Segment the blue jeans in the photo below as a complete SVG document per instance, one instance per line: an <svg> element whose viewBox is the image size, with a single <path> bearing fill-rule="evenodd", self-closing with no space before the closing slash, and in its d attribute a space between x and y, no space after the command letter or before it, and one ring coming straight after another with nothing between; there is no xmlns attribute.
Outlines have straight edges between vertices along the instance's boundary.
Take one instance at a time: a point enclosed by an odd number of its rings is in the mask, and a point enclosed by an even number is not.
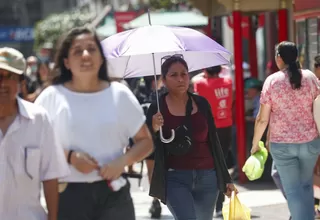
<svg viewBox="0 0 320 220"><path fill-rule="evenodd" d="M272 168L271 175L275 184L276 185L278 189L280 189L284 197L286 198L283 187L281 181L278 170L277 169L274 162L272 164Z"/></svg>
<svg viewBox="0 0 320 220"><path fill-rule="evenodd" d="M314 220L314 206L313 183L313 172L320 150L320 139L316 139L311 142L300 144L271 143L271 153L276 167L279 173L284 192L287 198L289 209L291 214L292 220Z"/></svg>
<svg viewBox="0 0 320 220"><path fill-rule="evenodd" d="M170 211L176 220L212 220L213 216L214 209L218 194L217 179L215 170L172 170L170 169L167 173L167 205Z"/></svg>

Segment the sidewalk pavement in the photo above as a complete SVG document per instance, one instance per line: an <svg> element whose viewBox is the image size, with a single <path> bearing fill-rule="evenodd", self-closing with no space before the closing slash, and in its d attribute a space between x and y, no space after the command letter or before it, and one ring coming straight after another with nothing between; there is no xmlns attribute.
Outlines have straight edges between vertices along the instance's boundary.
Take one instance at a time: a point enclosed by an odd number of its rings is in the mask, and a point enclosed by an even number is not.
<svg viewBox="0 0 320 220"><path fill-rule="evenodd" d="M289 218L288 210L284 199L281 193L277 190L258 190L256 191L248 191L239 193L239 198L241 202L251 208L252 212L252 219L271 220L288 220ZM136 220L147 220L151 219L148 212L152 199L148 196L148 192L132 192L132 195L134 202L136 214ZM174 220L174 219L165 205L162 205L162 219L170 220Z"/></svg>
<svg viewBox="0 0 320 220"><path fill-rule="evenodd" d="M289 212L286 204L286 200L281 193L276 187L273 182L262 183L256 182L250 182L243 185L236 185L239 192L238 196L241 202L247 206L252 209L252 219L267 220L289 220ZM131 192L135 207L136 215L136 220L151 220L150 216L148 212L152 201L152 199L148 194L148 189L149 185L148 183L146 170L144 168L144 178L142 179L141 188L139 189L137 180L130 179L131 187ZM166 220L174 220L174 219L165 205L162 205L162 214L163 214L161 219ZM134 166L135 170L139 170L139 166Z"/></svg>
<svg viewBox="0 0 320 220"><path fill-rule="evenodd" d="M238 185L236 186L239 192L238 196L241 202L247 206L252 209L252 219L267 220L289 220L289 212L287 207L286 202L280 191L275 186L272 182L266 183L259 183L251 182L244 185ZM138 181L134 179L130 179L131 187L131 193L134 203L136 215L136 220L151 220L150 215L148 211L152 202L152 198L148 194L148 190L149 186L147 176L146 169L144 169L143 176L144 176L141 183L141 187L138 186ZM174 220L174 219L165 205L162 205L162 220ZM45 200L42 193L41 202L45 208ZM135 166L135 170L139 170L139 166Z"/></svg>

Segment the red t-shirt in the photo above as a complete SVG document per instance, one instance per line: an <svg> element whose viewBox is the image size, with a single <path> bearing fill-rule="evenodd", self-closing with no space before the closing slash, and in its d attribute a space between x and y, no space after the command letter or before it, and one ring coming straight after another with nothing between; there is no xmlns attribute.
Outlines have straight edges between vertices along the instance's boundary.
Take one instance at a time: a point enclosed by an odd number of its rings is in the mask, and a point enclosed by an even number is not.
<svg viewBox="0 0 320 220"><path fill-rule="evenodd" d="M211 106L213 115L215 120L216 128L222 128L232 126L232 103L233 99L232 88L232 78L202 78L194 83L194 91L207 99Z"/></svg>

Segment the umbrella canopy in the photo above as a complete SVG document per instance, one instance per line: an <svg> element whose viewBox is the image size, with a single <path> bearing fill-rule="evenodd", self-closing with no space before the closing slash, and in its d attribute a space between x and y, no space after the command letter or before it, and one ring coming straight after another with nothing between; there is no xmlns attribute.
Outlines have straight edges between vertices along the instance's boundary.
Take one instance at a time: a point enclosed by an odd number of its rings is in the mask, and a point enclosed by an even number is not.
<svg viewBox="0 0 320 220"><path fill-rule="evenodd" d="M210 38L198 31L192 29L179 27L172 27L157 25L153 25L134 29L116 34L102 41L104 52L107 59L109 72L111 77L127 78L148 76L161 73L161 61L163 57L175 54L182 54L189 67L189 71L193 71L213 66L221 65L230 63L231 53Z"/></svg>

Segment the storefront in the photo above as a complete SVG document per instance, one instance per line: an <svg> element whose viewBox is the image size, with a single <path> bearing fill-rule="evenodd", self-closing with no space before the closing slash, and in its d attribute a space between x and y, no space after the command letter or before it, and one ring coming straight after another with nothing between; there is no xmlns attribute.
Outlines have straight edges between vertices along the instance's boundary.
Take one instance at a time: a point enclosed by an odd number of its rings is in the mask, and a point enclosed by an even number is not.
<svg viewBox="0 0 320 220"><path fill-rule="evenodd" d="M300 62L304 68L313 69L314 61L315 56L320 53L320 1L308 0L295 0L295 5L294 3L295 8L294 17L295 22L296 42L299 49L300 59L299 57Z"/></svg>

